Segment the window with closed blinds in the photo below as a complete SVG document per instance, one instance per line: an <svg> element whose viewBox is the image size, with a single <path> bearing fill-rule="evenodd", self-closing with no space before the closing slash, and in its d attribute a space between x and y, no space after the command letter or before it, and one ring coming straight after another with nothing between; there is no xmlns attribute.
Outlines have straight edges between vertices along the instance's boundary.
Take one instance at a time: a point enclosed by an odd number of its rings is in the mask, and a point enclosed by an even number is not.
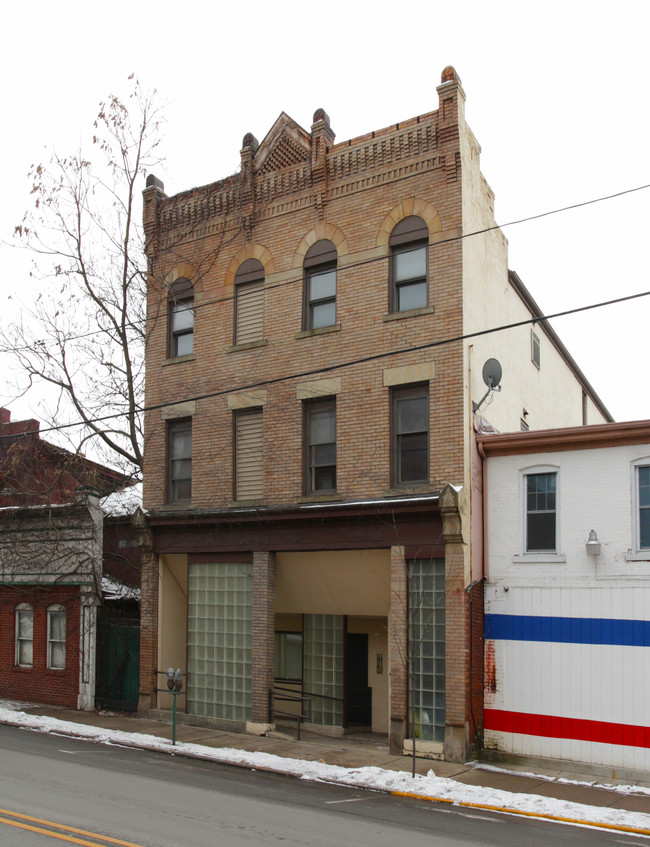
<svg viewBox="0 0 650 847"><path fill-rule="evenodd" d="M264 298L264 268L258 260L250 259L243 263L235 275L235 330L234 344L239 345L263 340Z"/></svg>
<svg viewBox="0 0 650 847"><path fill-rule="evenodd" d="M263 441L263 420L261 407L249 410L240 411L235 414L235 499L240 500L258 499L263 496L264 486Z"/></svg>

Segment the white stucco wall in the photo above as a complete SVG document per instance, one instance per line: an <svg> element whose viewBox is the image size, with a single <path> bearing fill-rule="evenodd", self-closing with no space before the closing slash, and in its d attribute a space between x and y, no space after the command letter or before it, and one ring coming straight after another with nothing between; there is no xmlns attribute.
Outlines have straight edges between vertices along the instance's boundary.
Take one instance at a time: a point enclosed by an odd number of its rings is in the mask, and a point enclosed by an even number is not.
<svg viewBox="0 0 650 847"><path fill-rule="evenodd" d="M494 393L491 402L481 408L481 414L501 432L519 431L524 408L527 412L526 421L531 429L583 425L583 392L581 384L546 334L539 323L534 330L541 342L541 368L531 361L531 324L481 335L465 341L465 384L473 401L479 402L487 390L482 378L482 369L488 359L497 358L503 371L500 393ZM468 128L461 138L463 193L463 307L464 335L528 320L533 316L508 279L508 242L501 229L494 229L494 195L481 172L479 160L480 147ZM587 399L587 424L607 422L595 404Z"/></svg>

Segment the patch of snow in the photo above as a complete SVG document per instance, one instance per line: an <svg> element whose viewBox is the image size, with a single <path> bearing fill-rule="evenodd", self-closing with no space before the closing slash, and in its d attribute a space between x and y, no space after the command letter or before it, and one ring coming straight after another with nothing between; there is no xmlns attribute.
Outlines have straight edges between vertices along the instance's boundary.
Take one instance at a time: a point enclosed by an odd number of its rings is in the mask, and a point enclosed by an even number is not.
<svg viewBox="0 0 650 847"><path fill-rule="evenodd" d="M101 588L105 600L140 600L141 593L140 589L125 585L107 576L103 576Z"/></svg>
<svg viewBox="0 0 650 847"><path fill-rule="evenodd" d="M627 784L600 783L596 781L573 780L566 777L562 777L542 774L520 770L509 769L482 763L475 763L475 769L499 773L517 775L536 779L541 781L556 782L560 784L572 785L603 789L622 794L635 794L650 795L650 788L641 785Z"/></svg>
<svg viewBox="0 0 650 847"><path fill-rule="evenodd" d="M142 484L138 483L129 487L112 493L101 500L101 507L106 514L114 516L133 514L137 508L142 508Z"/></svg>
<svg viewBox="0 0 650 847"><path fill-rule="evenodd" d="M105 729L57 719L52 717L29 715L17 709L13 703L3 701L0 705L0 722L6 723L45 733L62 734L112 745L129 746L228 764L235 764L257 769L268 769L303 779L341 784L352 787L389 792L400 792L431 799L438 798L457 804L473 804L546 817L564 818L587 825L594 823L606 826L621 826L650 831L650 814L605 807L595 807L557 799L529 794L520 794L479 786L465 785L448 778L437 777L434 770L414 778L409 773L373 767L348 768L317 762L282 757L272 754L228 748L214 748L197 744L180 742L173 746L170 741L150 735Z"/></svg>

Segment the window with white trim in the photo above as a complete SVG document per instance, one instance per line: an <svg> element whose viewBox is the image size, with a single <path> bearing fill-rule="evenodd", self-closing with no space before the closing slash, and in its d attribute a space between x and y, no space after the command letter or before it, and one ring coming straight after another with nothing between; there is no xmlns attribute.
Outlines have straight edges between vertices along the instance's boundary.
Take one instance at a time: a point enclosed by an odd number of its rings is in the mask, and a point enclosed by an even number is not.
<svg viewBox="0 0 650 847"><path fill-rule="evenodd" d="M556 553L557 546L557 472L541 472L539 473L526 473L525 480L525 552Z"/></svg>
<svg viewBox="0 0 650 847"><path fill-rule="evenodd" d="M650 558L650 460L646 459L641 463L636 464L634 468L634 499L635 551Z"/></svg>
<svg viewBox="0 0 650 847"><path fill-rule="evenodd" d="M47 668L63 670L66 665L66 616L65 607L59 604L53 604L48 607L47 612Z"/></svg>
<svg viewBox="0 0 650 847"><path fill-rule="evenodd" d="M32 606L26 603L20 603L15 610L15 665L22 667L33 667L33 610Z"/></svg>

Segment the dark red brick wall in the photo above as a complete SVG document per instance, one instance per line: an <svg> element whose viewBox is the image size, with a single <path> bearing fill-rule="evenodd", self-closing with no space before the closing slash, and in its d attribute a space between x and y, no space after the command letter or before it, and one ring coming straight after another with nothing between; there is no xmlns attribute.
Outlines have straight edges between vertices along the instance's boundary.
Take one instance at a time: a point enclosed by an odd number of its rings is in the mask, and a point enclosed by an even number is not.
<svg viewBox="0 0 650 847"><path fill-rule="evenodd" d="M4 698L37 702L76 708L79 689L80 624L80 591L79 587L59 586L27 586L19 588L4 586L0 589L0 696ZM66 667L62 670L47 670L47 607L55 603L63 605L66 611ZM21 603L29 603L34 609L33 667L29 668L17 667L15 663L15 607Z"/></svg>

